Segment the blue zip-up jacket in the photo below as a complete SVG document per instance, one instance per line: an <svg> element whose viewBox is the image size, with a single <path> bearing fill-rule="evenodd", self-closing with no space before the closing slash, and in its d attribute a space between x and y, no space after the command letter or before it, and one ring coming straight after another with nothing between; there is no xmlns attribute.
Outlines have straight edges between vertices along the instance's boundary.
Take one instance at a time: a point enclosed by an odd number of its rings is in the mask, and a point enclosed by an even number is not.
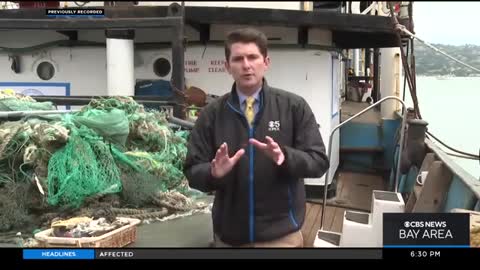
<svg viewBox="0 0 480 270"><path fill-rule="evenodd" d="M231 245L241 245L250 243L274 240L300 229L304 223L306 203L303 178L317 178L322 176L330 166L325 151L325 147L319 130L319 126L310 107L302 97L282 90L269 87L264 79L264 84L260 94L260 106L252 128L250 128L240 106L234 83L231 92L208 104L201 112L189 137L188 150L184 171L191 187L204 191L215 191L215 198L212 211L214 233L224 242ZM210 165L218 148L224 142L228 143L229 156L233 156L240 148L245 148L245 153L234 167L230 173L219 179L212 178ZM280 146L286 158L281 166L276 165L272 160L248 142L251 137L264 143L267 135L273 138Z"/></svg>

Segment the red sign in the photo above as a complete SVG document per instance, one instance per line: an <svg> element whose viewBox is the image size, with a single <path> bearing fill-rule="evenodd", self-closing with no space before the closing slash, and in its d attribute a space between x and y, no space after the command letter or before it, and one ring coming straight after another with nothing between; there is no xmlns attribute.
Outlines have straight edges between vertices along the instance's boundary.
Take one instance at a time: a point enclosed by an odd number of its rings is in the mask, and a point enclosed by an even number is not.
<svg viewBox="0 0 480 270"><path fill-rule="evenodd" d="M200 69L197 65L197 61L195 60L186 60L185 63L185 72L190 73L198 73Z"/></svg>
<svg viewBox="0 0 480 270"><path fill-rule="evenodd" d="M221 59L217 60L211 60L210 63L211 66L208 68L208 72L211 73L220 73L225 72L225 60Z"/></svg>

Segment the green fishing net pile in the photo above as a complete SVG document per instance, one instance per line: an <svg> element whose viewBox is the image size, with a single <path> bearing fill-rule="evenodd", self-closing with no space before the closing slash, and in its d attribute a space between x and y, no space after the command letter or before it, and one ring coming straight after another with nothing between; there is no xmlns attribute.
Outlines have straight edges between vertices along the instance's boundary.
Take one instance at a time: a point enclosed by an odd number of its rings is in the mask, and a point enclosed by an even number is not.
<svg viewBox="0 0 480 270"><path fill-rule="evenodd" d="M0 111L26 111L47 110L51 110L55 108L51 102L37 102L29 96L25 96L20 94L16 94L11 91L2 91L0 94Z"/></svg>
<svg viewBox="0 0 480 270"><path fill-rule="evenodd" d="M15 121L0 121L0 189L12 183L30 183L35 186L36 196L43 198L48 207L80 207L88 197L109 194L120 194L124 200L124 204L139 206L149 203L149 197L159 191L169 191L174 190L184 193L189 189L182 168L186 155L186 142L189 131L174 131L168 125L165 114L157 111L147 111L131 98L113 97L109 99L95 99L78 112L48 117L30 117ZM51 104L17 98L18 102L17 107L8 102L8 108L19 108L24 111L43 109L51 110ZM0 95L0 107L4 104Z"/></svg>
<svg viewBox="0 0 480 270"><path fill-rule="evenodd" d="M71 127L72 132L66 146L55 152L50 159L48 166L48 203L52 205L63 204L71 204L78 207L86 197L99 193L115 193L121 191L120 173L111 154L109 146L92 130L84 126L80 126L79 128Z"/></svg>
<svg viewBox="0 0 480 270"><path fill-rule="evenodd" d="M165 112L147 110L130 98L119 97L114 99L94 100L82 110L82 114L103 111L117 115L111 118L112 127L107 128L100 122L90 126L106 139L112 143L111 151L121 172L123 190L122 194L125 202L132 206L139 206L148 201L157 192L175 190L184 193L189 189L182 171L187 149L186 144L188 135L188 131L173 131L168 125Z"/></svg>
<svg viewBox="0 0 480 270"><path fill-rule="evenodd" d="M61 127L54 121L48 121L44 119L32 118L26 118L16 121L10 119L0 118L0 125L0 231L5 231L20 226L29 226L32 222L32 212L49 205L41 197L38 189L34 184L36 179L46 177L48 160L50 155L48 151L52 150L66 142L67 134L62 134ZM17 111L27 111L50 110L55 109L50 102L36 102L32 98L5 91L0 91L0 113L5 113Z"/></svg>

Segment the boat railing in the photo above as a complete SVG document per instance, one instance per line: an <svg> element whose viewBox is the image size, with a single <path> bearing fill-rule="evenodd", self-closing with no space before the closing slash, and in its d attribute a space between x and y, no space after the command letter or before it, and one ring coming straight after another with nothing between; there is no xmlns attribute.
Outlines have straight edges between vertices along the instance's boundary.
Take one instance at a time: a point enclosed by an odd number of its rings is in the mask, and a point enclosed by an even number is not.
<svg viewBox="0 0 480 270"><path fill-rule="evenodd" d="M343 126L362 115L368 111L374 108L382 103L387 100L394 99L401 103L403 107L403 114L400 134L399 149L399 155L401 155L403 146L404 136L404 132L406 124L406 118L407 108L405 102L401 99L395 96L388 96L383 98L354 115L344 121L335 127L330 133L328 140L328 157L330 161L332 146L332 138L335 132ZM394 191L397 192L398 190L398 183L400 176L400 165L401 159L399 156L397 163L395 177ZM326 206L327 196L327 186L328 180L330 170L327 170L325 177L324 193L323 202L323 210ZM322 211L320 230L324 229L323 228L324 220L324 216L325 210Z"/></svg>
<svg viewBox="0 0 480 270"><path fill-rule="evenodd" d="M473 176L464 169L459 165L450 157L449 157L447 153L440 148L432 141L427 138L425 141L426 146L433 152L436 156L452 173L458 177L458 179L462 181L466 188L468 188L479 201L480 198L480 181Z"/></svg>
<svg viewBox="0 0 480 270"><path fill-rule="evenodd" d="M364 15L379 16L390 16L389 1L373 1L369 6L362 10L361 7L361 1L352 1L350 2L346 2L347 6L346 11L348 13ZM400 3L395 3L394 11L397 15L404 14L408 12L408 2L402 2Z"/></svg>
<svg viewBox="0 0 480 270"><path fill-rule="evenodd" d="M472 192L471 193L476 199L476 205L473 207L476 209L480 208L480 179L476 179L472 174L468 172L463 168L451 157L441 148L432 140L427 137L425 140L425 144L428 150L427 152L433 153L436 161L441 161L445 166L452 174L454 179L455 178L461 181L466 189ZM398 110L394 113L400 118L404 117ZM428 171L430 168L423 168Z"/></svg>

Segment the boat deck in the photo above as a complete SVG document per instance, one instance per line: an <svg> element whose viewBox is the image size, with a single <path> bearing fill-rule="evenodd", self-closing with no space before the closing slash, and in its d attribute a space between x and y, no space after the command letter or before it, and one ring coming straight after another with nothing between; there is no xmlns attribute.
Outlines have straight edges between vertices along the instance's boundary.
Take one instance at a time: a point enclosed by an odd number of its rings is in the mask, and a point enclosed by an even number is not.
<svg viewBox="0 0 480 270"><path fill-rule="evenodd" d="M370 106L370 104L363 102L343 101L341 107L341 117L340 121L343 122L352 116ZM352 120L352 122L357 123L370 123L380 124L381 119L381 115L378 109L381 106L377 106L377 109L373 109L366 112L357 118Z"/></svg>
<svg viewBox="0 0 480 270"><path fill-rule="evenodd" d="M384 182L381 176L370 174L346 172L341 172L338 174L337 193L336 197L328 200L325 215L325 222L324 229L329 231L340 232L342 231L343 216L345 211L349 209L357 211L370 212L371 203L373 190L385 190L384 186ZM312 247L317 233L320 227L322 211L322 200L310 200L307 204L306 216L302 231L305 247Z"/></svg>
<svg viewBox="0 0 480 270"><path fill-rule="evenodd" d="M211 221L211 214L203 213L199 213L189 216L164 222L154 222L150 224L144 224L138 227L138 237L136 242L131 245L131 247L207 247L211 244L213 231ZM383 181L380 176L369 174L345 172L339 172L337 182L337 196L328 201L325 219L325 229L341 232L343 216L345 209L351 209L368 212L370 209L372 190L384 190ZM306 247L312 247L314 242L316 233L320 226L320 222L322 206L320 201L311 200L307 204L307 208L305 221L302 230ZM213 199L210 196L208 200Z"/></svg>

